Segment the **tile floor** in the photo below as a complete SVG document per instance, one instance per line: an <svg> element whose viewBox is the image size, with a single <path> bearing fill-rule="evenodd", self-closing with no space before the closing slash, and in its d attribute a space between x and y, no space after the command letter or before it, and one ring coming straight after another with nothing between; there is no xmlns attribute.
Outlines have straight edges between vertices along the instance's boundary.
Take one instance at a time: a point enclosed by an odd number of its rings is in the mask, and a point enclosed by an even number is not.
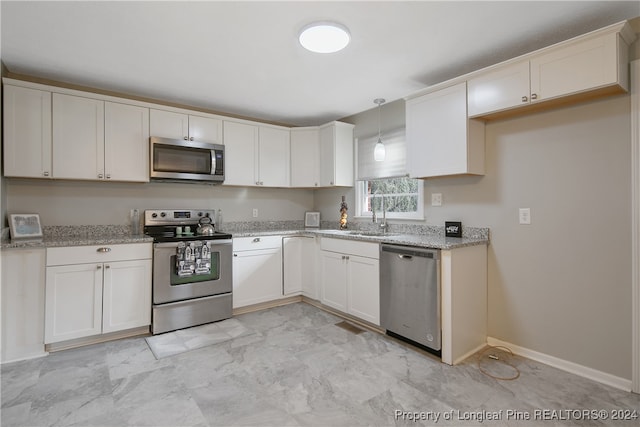
<svg viewBox="0 0 640 427"><path fill-rule="evenodd" d="M560 425L592 425L639 426L640 420L623 422L565 419L514 421L512 410L534 418L536 409L549 410L547 417L570 418L564 410L640 410L640 395L623 392L517 356L512 361L522 374L514 381L495 380L480 372L475 357L456 367L451 367L389 338L369 331L355 334L335 325L342 320L303 302L235 317L250 333L216 344L156 360L144 338L128 339L54 353L45 358L2 365L1 426L226 426L239 425L290 426L495 425L555 426ZM395 417L397 411L419 412L420 421ZM482 363L495 374L505 376L512 372L487 365ZM499 420L479 419L492 415Z"/></svg>

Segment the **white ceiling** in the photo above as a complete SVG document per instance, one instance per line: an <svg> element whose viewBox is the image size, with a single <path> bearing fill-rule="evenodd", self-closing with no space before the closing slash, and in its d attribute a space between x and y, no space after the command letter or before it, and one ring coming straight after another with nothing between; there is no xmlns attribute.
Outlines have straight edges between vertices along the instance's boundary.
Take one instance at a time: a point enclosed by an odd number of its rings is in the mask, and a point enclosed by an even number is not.
<svg viewBox="0 0 640 427"><path fill-rule="evenodd" d="M384 2L338 1L253 2L239 1L52 2L10 1L1 1L1 59L10 72L61 81L298 126L316 125L374 108L373 98L399 99L425 87L604 26L640 15L640 1L496 2L472 1L390 1ZM297 42L297 34L302 27L317 20L332 20L349 27L353 41L344 51L333 54L315 54L304 50Z"/></svg>

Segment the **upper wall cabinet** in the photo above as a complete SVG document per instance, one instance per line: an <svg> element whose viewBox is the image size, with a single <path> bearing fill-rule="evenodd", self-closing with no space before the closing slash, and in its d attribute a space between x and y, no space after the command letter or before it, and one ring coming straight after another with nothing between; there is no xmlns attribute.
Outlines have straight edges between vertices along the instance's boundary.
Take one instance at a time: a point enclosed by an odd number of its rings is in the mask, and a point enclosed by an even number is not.
<svg viewBox="0 0 640 427"><path fill-rule="evenodd" d="M468 119L467 112L467 94L466 82L465 82L406 101L406 127L408 170L410 177L419 178L463 174L484 174L484 122Z"/></svg>
<svg viewBox="0 0 640 427"><path fill-rule="evenodd" d="M146 108L63 94L53 93L53 177L64 179L124 181L145 182L149 180L148 164L149 112Z"/></svg>
<svg viewBox="0 0 640 427"><path fill-rule="evenodd" d="M291 128L291 187L312 188L318 187L320 182L320 150L319 127L303 127L301 128Z"/></svg>
<svg viewBox="0 0 640 427"><path fill-rule="evenodd" d="M289 129L284 128L253 125L253 124L228 121L224 121L225 156L225 185L279 187L288 187L290 182L290 167L289 163L290 139Z"/></svg>
<svg viewBox="0 0 640 427"><path fill-rule="evenodd" d="M150 114L150 135L153 136L221 144L223 143L223 133L222 120L213 118L193 115L189 115L170 111L151 109Z"/></svg>
<svg viewBox="0 0 640 427"><path fill-rule="evenodd" d="M320 184L322 187L341 186L354 186L354 156L353 133L354 125L340 122L332 122L319 127L320 159Z"/></svg>
<svg viewBox="0 0 640 427"><path fill-rule="evenodd" d="M628 91L628 59L629 43L622 34L623 29L614 28L607 33L582 37L569 42L538 51L518 61L510 61L477 73L475 77L468 79L469 109L469 116L490 118L504 116L506 110L527 106L534 108L541 108L543 104L566 103L572 98L581 99Z"/></svg>
<svg viewBox="0 0 640 427"><path fill-rule="evenodd" d="M47 178L52 177L51 97L51 92L9 85L4 85L4 175L12 177Z"/></svg>

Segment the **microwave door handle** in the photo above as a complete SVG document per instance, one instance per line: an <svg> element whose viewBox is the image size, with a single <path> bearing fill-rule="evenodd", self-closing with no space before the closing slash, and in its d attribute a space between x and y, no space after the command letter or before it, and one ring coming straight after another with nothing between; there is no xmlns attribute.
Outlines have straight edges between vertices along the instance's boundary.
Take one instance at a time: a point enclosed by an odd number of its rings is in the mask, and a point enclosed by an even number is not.
<svg viewBox="0 0 640 427"><path fill-rule="evenodd" d="M213 148L211 151L211 169L210 173L211 175L215 175L216 169L216 156L215 154L216 152Z"/></svg>

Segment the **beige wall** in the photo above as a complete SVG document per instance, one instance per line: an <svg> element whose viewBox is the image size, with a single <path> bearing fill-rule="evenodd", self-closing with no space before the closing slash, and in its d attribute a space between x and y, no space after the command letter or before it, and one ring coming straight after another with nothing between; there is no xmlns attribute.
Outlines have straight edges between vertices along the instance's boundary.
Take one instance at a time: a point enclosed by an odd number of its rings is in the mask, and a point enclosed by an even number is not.
<svg viewBox="0 0 640 427"><path fill-rule="evenodd" d="M222 209L225 221L278 220L303 220L305 211L313 209L313 192L306 190L289 189L249 188L171 183L150 183L146 184L27 180L6 179L7 207L9 212L39 212L43 225L85 225L128 224L129 213L131 209L187 208ZM259 212L258 218L252 218L252 208L257 208Z"/></svg>
<svg viewBox="0 0 640 427"><path fill-rule="evenodd" d="M631 379L631 344L630 131L630 97L625 95L522 117L488 123L486 127L486 175L482 177L451 177L424 180L426 224L443 225L445 220L461 220L465 225L491 227L491 241L489 252L489 333L492 337L627 379ZM340 190L320 190L316 196L316 205L325 215L336 215ZM532 225L518 225L519 207L530 207ZM432 192L443 193L443 207L431 207L429 201ZM367 122L356 116L349 118L357 127Z"/></svg>

